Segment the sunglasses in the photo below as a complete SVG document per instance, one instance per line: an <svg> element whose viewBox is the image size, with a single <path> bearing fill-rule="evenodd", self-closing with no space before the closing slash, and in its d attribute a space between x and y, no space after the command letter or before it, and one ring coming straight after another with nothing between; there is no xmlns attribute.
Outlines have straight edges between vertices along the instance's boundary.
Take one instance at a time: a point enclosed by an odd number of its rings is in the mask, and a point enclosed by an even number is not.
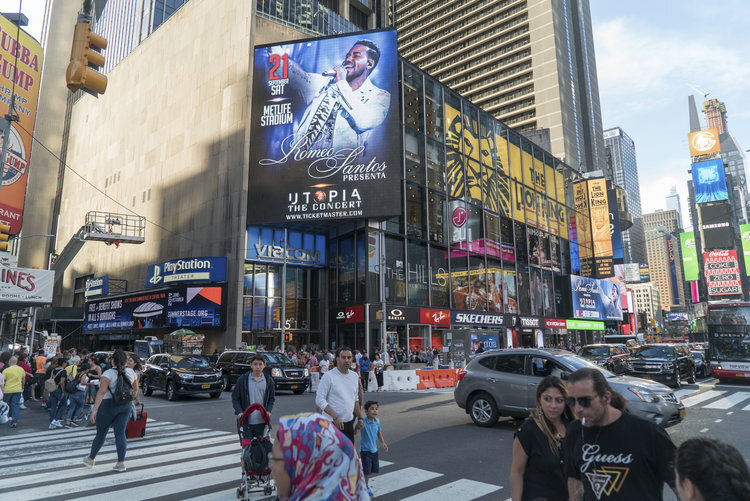
<svg viewBox="0 0 750 501"><path fill-rule="evenodd" d="M566 404L571 408L575 407L576 403L583 408L588 408L591 406L592 402L595 397L589 396L583 397L566 397Z"/></svg>

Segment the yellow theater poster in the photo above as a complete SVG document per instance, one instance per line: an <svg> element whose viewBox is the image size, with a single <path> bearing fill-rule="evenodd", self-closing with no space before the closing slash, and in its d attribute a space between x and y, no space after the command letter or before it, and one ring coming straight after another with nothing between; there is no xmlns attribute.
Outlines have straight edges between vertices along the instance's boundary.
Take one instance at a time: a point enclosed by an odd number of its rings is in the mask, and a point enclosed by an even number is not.
<svg viewBox="0 0 750 501"><path fill-rule="evenodd" d="M495 133L496 160L496 167L499 173L498 180L498 201L500 214L508 218L512 217L512 193L509 167L508 144L504 136Z"/></svg>
<svg viewBox="0 0 750 501"><path fill-rule="evenodd" d="M31 150L41 76L43 52L40 44L24 31L19 29L5 17L0 16L0 112L2 116L7 114L11 96L15 95L14 114L18 116L18 121L12 122L8 142L8 147L0 191L0 222L10 224L10 234L15 235L21 231ZM5 125L5 121L0 119L0 124Z"/></svg>
<svg viewBox="0 0 750 501"><path fill-rule="evenodd" d="M575 200L575 225L579 254L579 258L581 275L587 277L593 277L593 258L589 217L589 201L587 184L586 180L576 183L574 188Z"/></svg>
<svg viewBox="0 0 750 501"><path fill-rule="evenodd" d="M605 178L588 179L588 187L589 205L594 258L595 274L595 278L608 278L614 276L613 265L613 250L610 227L608 200L606 182Z"/></svg>

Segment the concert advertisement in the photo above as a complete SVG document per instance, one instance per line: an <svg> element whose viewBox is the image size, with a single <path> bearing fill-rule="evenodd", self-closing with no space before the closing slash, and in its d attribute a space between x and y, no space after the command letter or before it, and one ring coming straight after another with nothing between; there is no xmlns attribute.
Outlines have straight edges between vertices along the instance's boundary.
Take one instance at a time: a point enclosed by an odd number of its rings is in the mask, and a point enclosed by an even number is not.
<svg viewBox="0 0 750 501"><path fill-rule="evenodd" d="M396 31L390 29L256 47L254 61L248 213L248 224L338 220L344 218L374 218L400 215L402 157L402 137L399 120L399 98Z"/></svg>

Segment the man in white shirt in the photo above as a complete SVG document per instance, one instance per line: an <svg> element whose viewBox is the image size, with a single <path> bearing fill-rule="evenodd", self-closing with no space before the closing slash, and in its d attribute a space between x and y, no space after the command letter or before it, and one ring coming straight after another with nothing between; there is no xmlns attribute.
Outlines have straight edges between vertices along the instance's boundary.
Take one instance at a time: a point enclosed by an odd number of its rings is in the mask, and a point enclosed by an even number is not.
<svg viewBox="0 0 750 501"><path fill-rule="evenodd" d="M332 419L335 426L340 430L354 443L355 418L357 429L361 429L364 425L362 412L359 401L360 389L359 375L349 369L353 361L352 349L346 347L342 347L337 350L335 360L336 366L324 374L321 379L316 395L316 406Z"/></svg>

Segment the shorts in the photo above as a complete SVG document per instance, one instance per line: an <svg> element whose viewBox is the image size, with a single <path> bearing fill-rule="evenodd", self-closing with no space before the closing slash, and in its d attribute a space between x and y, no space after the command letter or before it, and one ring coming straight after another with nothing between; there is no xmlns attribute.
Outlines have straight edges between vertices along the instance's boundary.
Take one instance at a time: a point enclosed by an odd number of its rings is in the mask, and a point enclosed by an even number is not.
<svg viewBox="0 0 750 501"><path fill-rule="evenodd" d="M369 475L372 473L379 473L379 461L378 452L360 451L360 457L363 468L363 475Z"/></svg>

